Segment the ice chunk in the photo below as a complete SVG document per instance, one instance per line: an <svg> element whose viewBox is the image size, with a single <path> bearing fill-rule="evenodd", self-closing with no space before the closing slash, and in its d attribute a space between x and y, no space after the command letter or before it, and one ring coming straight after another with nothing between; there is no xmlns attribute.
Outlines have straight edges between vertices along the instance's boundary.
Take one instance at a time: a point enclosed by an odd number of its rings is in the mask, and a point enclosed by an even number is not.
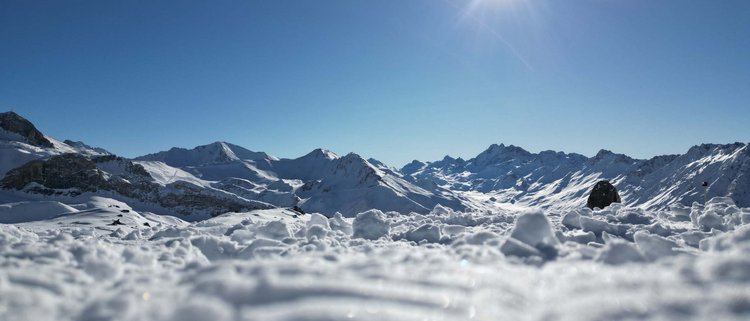
<svg viewBox="0 0 750 321"><path fill-rule="evenodd" d="M287 224L282 221L272 221L260 226L257 231L258 235L271 239L280 240L293 236Z"/></svg>
<svg viewBox="0 0 750 321"><path fill-rule="evenodd" d="M430 224L423 224L417 228L406 232L404 238L410 241L419 242L424 240L430 243L436 243L440 241L441 235L440 228L434 225Z"/></svg>
<svg viewBox="0 0 750 321"><path fill-rule="evenodd" d="M329 220L329 224L332 230L339 231L343 232L344 234L348 235L352 234L353 230L352 228L352 224L347 221L342 215L342 214L338 212Z"/></svg>
<svg viewBox="0 0 750 321"><path fill-rule="evenodd" d="M750 224L750 208L743 208L741 211L740 216L742 225L743 224Z"/></svg>
<svg viewBox="0 0 750 321"><path fill-rule="evenodd" d="M652 219L644 214L642 211L622 211L616 215L616 220L619 222L629 224L650 224L652 221Z"/></svg>
<svg viewBox="0 0 750 321"><path fill-rule="evenodd" d="M650 234L645 231L639 231L634 234L634 239L637 246L648 260L654 261L662 257L672 256L679 253L673 250L679 247L675 242L660 236Z"/></svg>
<svg viewBox="0 0 750 321"><path fill-rule="evenodd" d="M458 235L463 233L467 230L467 226L455 225L444 225L442 228L442 233L449 236L453 236Z"/></svg>
<svg viewBox="0 0 750 321"><path fill-rule="evenodd" d="M586 232L579 230L575 230L563 234L565 240L574 242L582 244L587 244L590 242L596 242L596 235L592 232Z"/></svg>
<svg viewBox="0 0 750 321"><path fill-rule="evenodd" d="M516 224L511 233L511 237L531 246L536 247L540 245L554 246L559 244L557 239L554 234L548 219L542 211L532 211L521 214L517 220Z"/></svg>
<svg viewBox="0 0 750 321"><path fill-rule="evenodd" d="M699 246L699 242L709 235L705 233L700 231L688 231L686 232L680 234L680 235L687 245L694 247L698 247Z"/></svg>
<svg viewBox="0 0 750 321"><path fill-rule="evenodd" d="M454 243L453 246L464 245L462 244L477 245L482 245L487 244L491 242L494 242L500 238L500 236L494 233L487 231L482 231L477 233L471 234L461 238Z"/></svg>
<svg viewBox="0 0 750 321"><path fill-rule="evenodd" d="M330 227L328 218L318 213L311 213L309 221L305 224L308 229L311 227L316 225L324 227L325 229L329 229L332 227Z"/></svg>
<svg viewBox="0 0 750 321"><path fill-rule="evenodd" d="M698 217L697 222L697 226L703 230L708 231L712 229L723 230L724 232L725 228L722 217L711 211L707 211Z"/></svg>
<svg viewBox="0 0 750 321"><path fill-rule="evenodd" d="M235 243L222 240L212 236L202 235L204 236L195 237L190 239L191 244L199 249L208 260L212 261L222 259L228 259L233 257L238 251L237 247Z"/></svg>
<svg viewBox="0 0 750 321"><path fill-rule="evenodd" d="M313 225L306 229L306 237L308 240L312 240L313 238L322 239L328 235L329 230L324 227L321 225Z"/></svg>
<svg viewBox="0 0 750 321"><path fill-rule="evenodd" d="M325 237L331 229L328 218L322 215L317 213L312 213L310 219L306 225L306 232L305 234L308 240L310 240L314 237L318 239L321 239Z"/></svg>
<svg viewBox="0 0 750 321"><path fill-rule="evenodd" d="M722 235L711 238L703 239L700 243L700 249L708 251L724 251L734 247L747 246L750 241L750 225L745 225L730 233L726 233Z"/></svg>
<svg viewBox="0 0 750 321"><path fill-rule="evenodd" d="M507 255L524 256L541 254L545 259L552 259L558 254L555 248L559 243L546 216L540 211L531 211L522 214L517 220L510 237L506 241L501 248L501 252ZM523 250L518 250L527 247L522 247L516 243L519 242L525 244L537 250L536 254Z"/></svg>
<svg viewBox="0 0 750 321"><path fill-rule="evenodd" d="M641 262L645 260L642 255L635 246L630 243L622 241L607 243L602 249L600 253L596 256L595 260L599 262L612 265L619 265L631 262Z"/></svg>
<svg viewBox="0 0 750 321"><path fill-rule="evenodd" d="M375 240L388 235L390 231L390 225L384 218L384 214L380 211L375 209L360 213L356 217L353 224L353 238L361 238Z"/></svg>
<svg viewBox="0 0 750 321"><path fill-rule="evenodd" d="M670 213L673 218L678 221L690 220L690 208L685 206L678 203L669 206Z"/></svg>
<svg viewBox="0 0 750 321"><path fill-rule="evenodd" d="M580 221L582 226L582 230L586 231L590 231L599 236L605 231L611 234L619 236L624 237L628 234L628 228L626 225L614 224L603 221L597 219L581 216Z"/></svg>
<svg viewBox="0 0 750 321"><path fill-rule="evenodd" d="M562 224L567 227L570 228L575 228L579 229L582 228L580 221L580 219L581 215L577 212L573 211L568 213L563 216L562 220Z"/></svg>

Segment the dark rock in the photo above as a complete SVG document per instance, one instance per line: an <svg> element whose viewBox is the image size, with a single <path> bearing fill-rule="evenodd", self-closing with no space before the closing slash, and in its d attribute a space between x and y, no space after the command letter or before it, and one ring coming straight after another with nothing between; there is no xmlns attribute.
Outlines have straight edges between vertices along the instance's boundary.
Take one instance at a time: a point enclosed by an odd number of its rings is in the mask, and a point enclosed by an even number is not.
<svg viewBox="0 0 750 321"><path fill-rule="evenodd" d="M124 209L120 211L123 213L128 213L131 211L127 209Z"/></svg>
<svg viewBox="0 0 750 321"><path fill-rule="evenodd" d="M76 188L82 191L94 191L105 186L107 182L102 172L98 170L93 162L84 156L77 154L65 154L54 156L45 161L41 160L35 160L10 171L6 175L0 182L3 187L21 190L30 183L37 183L51 189L61 189Z"/></svg>
<svg viewBox="0 0 750 321"><path fill-rule="evenodd" d="M229 212L243 212L258 209L275 208L270 204L222 195L210 194L203 188L189 183L177 182L170 184L171 188L166 189L156 184L142 166L123 159L109 156L95 157L91 159L79 154L64 154L51 157L46 160L34 160L8 172L0 182L0 187L47 195L59 195L76 196L86 192L109 191L131 198L150 203L155 203L167 208L172 208L179 214L189 214L196 211L206 211L213 215ZM109 175L97 168L97 161L108 161L122 162L126 169L125 174ZM123 214L130 211L122 209ZM174 189L179 190L175 194Z"/></svg>
<svg viewBox="0 0 750 321"><path fill-rule="evenodd" d="M6 112L4 113L0 113L0 128L4 129L4 130L18 134L26 139L32 145L43 147L52 148L53 144L38 130L35 127L31 122L13 112Z"/></svg>
<svg viewBox="0 0 750 321"><path fill-rule="evenodd" d="M295 205L295 206L292 207L292 210L296 212L301 214L305 214L305 213L300 207Z"/></svg>
<svg viewBox="0 0 750 321"><path fill-rule="evenodd" d="M602 209L606 207L615 202L621 203L621 199L616 188L608 181L604 180L596 183L590 194L588 198L587 205L590 209L597 208Z"/></svg>
<svg viewBox="0 0 750 321"><path fill-rule="evenodd" d="M143 223L144 226L148 227L152 226L147 222Z"/></svg>
<svg viewBox="0 0 750 321"><path fill-rule="evenodd" d="M120 219L116 219L111 223L109 225L113 226L122 225L126 225L119 220Z"/></svg>

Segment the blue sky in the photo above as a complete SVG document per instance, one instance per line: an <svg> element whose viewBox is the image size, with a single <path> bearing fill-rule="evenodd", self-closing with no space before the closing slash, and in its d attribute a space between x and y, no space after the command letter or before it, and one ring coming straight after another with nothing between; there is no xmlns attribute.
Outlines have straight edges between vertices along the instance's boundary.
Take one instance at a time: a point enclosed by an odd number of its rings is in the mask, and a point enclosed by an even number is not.
<svg viewBox="0 0 750 321"><path fill-rule="evenodd" d="M470 158L494 143L515 144L534 152L548 149L592 155L603 148L641 158L670 153L682 153L697 143L750 142L750 1L616 0L511 0L261 1L57 1L5 0L0 3L0 110L13 110L33 121L43 132L56 138L80 140L131 157L179 146L184 148L221 140L284 157L298 157L320 146L341 154L354 152L398 167L413 159L435 160L447 155Z"/></svg>

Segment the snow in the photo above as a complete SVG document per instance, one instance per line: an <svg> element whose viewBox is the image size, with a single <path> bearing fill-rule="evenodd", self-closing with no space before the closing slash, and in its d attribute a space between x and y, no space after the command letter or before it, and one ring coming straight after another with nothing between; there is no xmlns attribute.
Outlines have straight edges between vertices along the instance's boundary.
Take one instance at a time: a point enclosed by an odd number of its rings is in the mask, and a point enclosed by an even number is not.
<svg viewBox="0 0 750 321"><path fill-rule="evenodd" d="M153 193L212 196L216 207L226 200L259 201L282 207L300 206L307 214L263 204L266 209L213 216L186 206L189 215L167 216L176 212L118 191L99 191L71 194L59 189L50 195L0 189L0 320L585 320L747 320L750 313L750 210L747 144L697 145L684 154L638 160L603 150L593 157L549 151L534 154L515 146L495 145L471 160L447 156L438 162L413 162L400 171L352 153L342 157L321 148L297 159L280 159L221 141L189 150L176 148L137 159L149 175L129 175L130 161L112 156L96 162L103 176L147 184ZM64 153L78 153L92 157L109 153L80 142L51 140L53 149L29 145L22 136L0 131L0 174L32 160L41 160ZM600 179L609 179L620 189L624 203L593 210L583 207L588 190Z"/></svg>
<svg viewBox="0 0 750 321"><path fill-rule="evenodd" d="M467 207L494 210L500 204L511 204L557 210L571 210L583 206L591 187L599 180L610 180L615 185L625 204L645 209L662 210L676 204L689 205L696 201L703 203L705 197L710 198L718 196L730 197L740 206L750 206L750 175L747 174L750 162L750 149L745 142L724 145L708 144L693 147L684 154L658 156L648 160L639 160L604 150L590 158L578 154L547 151L531 153L517 146L493 145L472 159L466 160L447 158L432 162L413 162L400 169L406 179L427 190L435 187L447 189L468 200ZM704 181L710 184L705 190L701 185Z"/></svg>
<svg viewBox="0 0 750 321"><path fill-rule="evenodd" d="M7 320L350 320L420 320L590 320L617 319L744 320L750 310L750 258L750 226L727 218L720 229L702 233L703 226L677 219L685 211L644 211L626 206L590 212L578 211L579 217L607 224L624 212L649 217L652 224L618 223L625 231L624 236L610 234L605 229L599 234L563 224L563 215L537 210L463 213L439 206L426 214L401 214L371 210L350 218L298 213L281 209L262 210L245 213L229 213L199 222L186 222L176 218L135 211L124 203L99 196L82 205L45 202L2 205L6 208L26 207L26 214L53 212L49 207L71 212L48 220L0 225L0 319ZM700 217L708 211L724 218L746 212L725 200L715 199L707 206L694 206ZM701 238L699 247L683 238ZM124 225L109 225L117 219Z"/></svg>
<svg viewBox="0 0 750 321"><path fill-rule="evenodd" d="M49 219L61 215L77 212L76 208L54 201L39 201L37 202L21 202L2 204L0 206L0 223L17 223Z"/></svg>
<svg viewBox="0 0 750 321"><path fill-rule="evenodd" d="M361 238L375 240L388 235L390 231L390 226L383 217L384 215L381 211L373 209L359 214L356 217L353 223L353 238Z"/></svg>
<svg viewBox="0 0 750 321"><path fill-rule="evenodd" d="M135 161L134 163L143 166L145 170L149 173L156 183L163 186L179 181L185 181L200 186L208 187L212 183L209 181L202 180L187 172L181 169L170 166L163 162L157 161Z"/></svg>

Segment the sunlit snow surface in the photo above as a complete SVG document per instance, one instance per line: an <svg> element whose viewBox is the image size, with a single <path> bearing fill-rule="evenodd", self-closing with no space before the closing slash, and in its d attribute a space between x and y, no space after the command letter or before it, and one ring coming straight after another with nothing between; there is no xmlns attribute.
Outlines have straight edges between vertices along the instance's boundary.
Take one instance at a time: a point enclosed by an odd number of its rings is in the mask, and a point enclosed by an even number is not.
<svg viewBox="0 0 750 321"><path fill-rule="evenodd" d="M123 203L95 197L88 203L65 207L42 203L39 211L62 208L69 213L45 221L0 225L0 320L639 320L748 320L750 316L750 226L750 209L738 209L727 199L713 199L707 206L673 207L671 211L649 212L616 206L600 211L577 210L566 214L515 210L503 212L463 214L438 207L428 215L366 212L353 219L272 210L226 214L203 222L189 223L171 217L135 212ZM11 204L0 210L17 216L20 209ZM24 203L22 208L33 216L34 204ZM117 220L126 225L108 225Z"/></svg>

